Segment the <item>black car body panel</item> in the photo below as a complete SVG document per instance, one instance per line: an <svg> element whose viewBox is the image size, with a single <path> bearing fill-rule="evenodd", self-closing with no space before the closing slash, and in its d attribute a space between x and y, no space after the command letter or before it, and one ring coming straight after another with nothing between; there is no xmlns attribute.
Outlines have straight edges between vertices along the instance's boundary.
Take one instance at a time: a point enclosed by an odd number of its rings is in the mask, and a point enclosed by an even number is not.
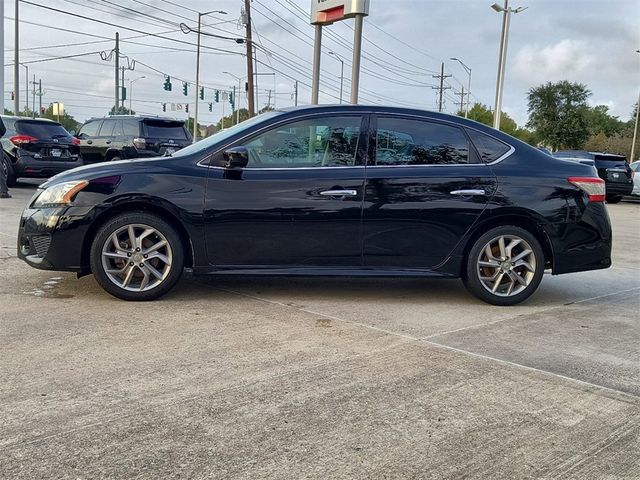
<svg viewBox="0 0 640 480"><path fill-rule="evenodd" d="M458 277L464 267L463 261L473 240L493 226L508 224L520 226L533 233L544 247L547 264L557 274L608 267L611 263L611 230L605 204L590 202L584 192L568 182L567 177L594 176L593 167L554 158L522 142L476 122L437 113L405 109L359 106L320 106L274 112L256 118L170 156L146 160L129 160L82 167L50 179L42 188L82 178L90 182L67 207L49 209L26 207L20 224L18 255L34 267L89 273L88 251L96 231L105 219L125 210L143 210L159 213L179 231L189 249L188 265L197 273L316 275L412 275ZM224 150L248 143L265 131L298 122L332 116L358 116L360 133L350 136L356 159L351 165L301 168L268 167L248 168L225 167ZM484 134L505 145L505 151L489 162L472 142L468 165L375 165L376 122L379 117L413 118L459 129L459 135Z"/></svg>
<svg viewBox="0 0 640 480"><path fill-rule="evenodd" d="M192 138L185 126L184 121L163 118L128 115L117 115L109 117L90 119L80 129L77 135L80 140L81 151L86 163L96 163L117 159L150 158L172 153L192 143Z"/></svg>
<svg viewBox="0 0 640 480"><path fill-rule="evenodd" d="M2 117L7 129L6 133L2 140L2 146L10 161L10 176L14 179L21 177L40 178L47 178L70 169L83 165L82 160L77 142L70 133L66 131L61 124L45 119L35 119L20 117Z"/></svg>

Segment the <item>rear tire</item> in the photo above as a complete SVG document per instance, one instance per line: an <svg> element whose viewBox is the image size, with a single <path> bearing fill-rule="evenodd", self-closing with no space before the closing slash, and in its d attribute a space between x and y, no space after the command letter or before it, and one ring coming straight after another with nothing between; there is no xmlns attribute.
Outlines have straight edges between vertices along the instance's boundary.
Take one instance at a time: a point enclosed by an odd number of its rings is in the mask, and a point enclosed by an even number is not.
<svg viewBox="0 0 640 480"><path fill-rule="evenodd" d="M4 159L0 162L5 175L7 187L10 188L15 186L17 181L17 177L15 175L12 167L11 162L7 155L0 151L0 154L4 155Z"/></svg>
<svg viewBox="0 0 640 480"><path fill-rule="evenodd" d="M606 199L607 203L614 204L616 204L620 202L623 198L623 196L615 195L611 195L613 196L607 196Z"/></svg>
<svg viewBox="0 0 640 480"><path fill-rule="evenodd" d="M182 275L184 264L184 249L179 235L172 226L156 215L136 211L122 214L111 219L98 230L91 247L90 262L94 276L103 289L117 298L134 301L146 301L158 298L168 292L178 281Z"/></svg>
<svg viewBox="0 0 640 480"><path fill-rule="evenodd" d="M509 306L517 304L525 300L535 292L541 281L545 266L545 260L542 248L538 240L529 232L519 227L513 226L501 226L493 228L477 239L471 248L466 259L462 280L468 291L478 298L490 304L501 306Z"/></svg>

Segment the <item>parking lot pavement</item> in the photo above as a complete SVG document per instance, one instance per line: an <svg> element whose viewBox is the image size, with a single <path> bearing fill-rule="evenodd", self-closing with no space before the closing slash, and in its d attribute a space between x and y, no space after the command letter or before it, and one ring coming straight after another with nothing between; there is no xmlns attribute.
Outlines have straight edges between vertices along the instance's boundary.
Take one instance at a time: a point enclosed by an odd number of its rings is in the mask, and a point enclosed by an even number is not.
<svg viewBox="0 0 640 480"><path fill-rule="evenodd" d="M131 304L108 297L91 278L31 269L14 257L18 215L35 187L25 183L11 191L14 199L0 201L0 344L2 348L0 388L0 478L516 478L640 479L640 255L640 205L624 203L608 206L614 227L614 267L608 270L545 278L539 292L521 307L493 308L470 297L459 282L412 279L313 279L185 277L177 289L161 301Z"/></svg>

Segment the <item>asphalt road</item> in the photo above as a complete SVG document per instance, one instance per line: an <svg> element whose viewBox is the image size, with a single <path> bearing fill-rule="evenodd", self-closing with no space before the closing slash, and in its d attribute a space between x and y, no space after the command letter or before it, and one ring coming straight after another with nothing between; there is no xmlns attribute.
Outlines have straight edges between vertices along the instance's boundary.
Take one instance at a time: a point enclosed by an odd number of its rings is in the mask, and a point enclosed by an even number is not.
<svg viewBox="0 0 640 480"><path fill-rule="evenodd" d="M487 305L469 296L458 280L200 278L186 275L177 288L161 301L141 304L118 301L103 292L92 278L32 269L14 257L19 213L36 186L24 183L11 191L15 198L0 201L0 479L175 478L320 478L480 478L639 479L640 469L640 204L609 205L614 229L614 266L608 270L545 278L538 293L522 306L503 308Z"/></svg>

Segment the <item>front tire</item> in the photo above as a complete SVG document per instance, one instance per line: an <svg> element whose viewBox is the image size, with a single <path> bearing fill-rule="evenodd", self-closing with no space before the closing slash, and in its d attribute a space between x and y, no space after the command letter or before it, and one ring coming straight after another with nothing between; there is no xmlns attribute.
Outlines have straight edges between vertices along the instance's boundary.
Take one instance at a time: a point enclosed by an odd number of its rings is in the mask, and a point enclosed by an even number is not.
<svg viewBox="0 0 640 480"><path fill-rule="evenodd" d="M464 283L469 292L478 298L490 304L501 306L509 306L517 304L525 300L535 292L541 281L545 266L545 260L542 248L538 240L529 232L519 227L513 226L500 226L490 230L477 239L470 250L465 263L465 267L462 277Z"/></svg>
<svg viewBox="0 0 640 480"><path fill-rule="evenodd" d="M179 281L184 265L184 249L180 237L174 228L158 216L142 212L130 212L116 216L100 228L95 237L91 249L90 262L94 276L103 289L117 298L135 301L146 301L156 299L168 292Z"/></svg>

